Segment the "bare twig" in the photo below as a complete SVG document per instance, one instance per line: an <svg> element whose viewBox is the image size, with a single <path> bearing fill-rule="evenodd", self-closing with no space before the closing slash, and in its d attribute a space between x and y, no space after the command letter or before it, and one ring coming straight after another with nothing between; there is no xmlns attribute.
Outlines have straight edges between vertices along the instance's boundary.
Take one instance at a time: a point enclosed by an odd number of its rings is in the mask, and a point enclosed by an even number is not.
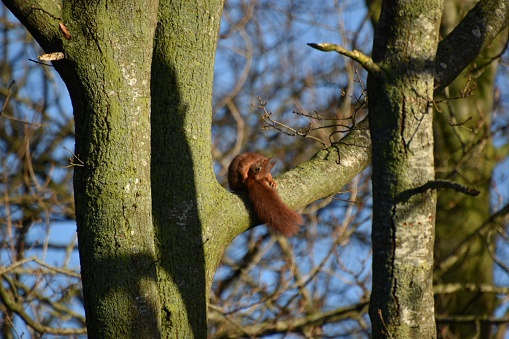
<svg viewBox="0 0 509 339"><path fill-rule="evenodd" d="M11 95L11 91L13 86L15 83L15 82L16 81L12 80L8 87L8 92L1 110L0 111L0 117L6 108L9 101Z"/></svg>
<svg viewBox="0 0 509 339"><path fill-rule="evenodd" d="M50 67L54 67L53 65L49 64L39 61L32 59L29 58L28 60L35 63Z"/></svg>
<svg viewBox="0 0 509 339"><path fill-rule="evenodd" d="M322 140L309 134L311 127L307 127L306 129L299 128L299 131L293 128L271 118L272 113L267 111L266 106L268 102L263 102L259 96L257 97L259 105L254 107L262 109L263 113L259 116L268 124L261 129L267 129L272 128L290 136L299 136L312 139L320 143L325 149L326 145Z"/></svg>
<svg viewBox="0 0 509 339"><path fill-rule="evenodd" d="M62 269L48 264L34 256L27 258L18 261L7 267L3 267L0 271L0 276L4 275L13 270L28 263L33 262L47 269L63 275L79 279L81 279L81 275L71 270L66 269Z"/></svg>
<svg viewBox="0 0 509 339"><path fill-rule="evenodd" d="M76 155L66 147L62 147L66 150L73 156L68 159L69 163L69 165L60 167L60 168L64 168L77 167L83 167L85 166L83 161L79 158L79 154L78 156ZM74 159L75 159L80 163L75 163Z"/></svg>
<svg viewBox="0 0 509 339"><path fill-rule="evenodd" d="M477 190L458 183L446 180L433 180L420 187L421 190L424 191L431 189L448 188L453 189L459 192L472 196L476 196L480 194L480 191Z"/></svg>

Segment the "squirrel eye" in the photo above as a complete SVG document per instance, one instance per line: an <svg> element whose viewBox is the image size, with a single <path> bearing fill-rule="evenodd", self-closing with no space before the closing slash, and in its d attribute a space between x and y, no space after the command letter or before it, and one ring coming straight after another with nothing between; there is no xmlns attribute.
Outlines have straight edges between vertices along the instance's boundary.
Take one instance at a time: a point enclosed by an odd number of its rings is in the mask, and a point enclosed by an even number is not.
<svg viewBox="0 0 509 339"><path fill-rule="evenodd" d="M256 169L256 172L260 172L261 171L261 167L256 167L255 171Z"/></svg>

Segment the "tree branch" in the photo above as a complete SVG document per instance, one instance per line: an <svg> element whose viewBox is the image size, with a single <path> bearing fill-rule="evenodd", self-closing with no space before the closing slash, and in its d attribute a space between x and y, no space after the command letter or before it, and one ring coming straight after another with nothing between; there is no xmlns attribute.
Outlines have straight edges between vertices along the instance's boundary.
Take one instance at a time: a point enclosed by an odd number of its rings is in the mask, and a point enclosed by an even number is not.
<svg viewBox="0 0 509 339"><path fill-rule="evenodd" d="M505 287L500 287L487 284L462 283L450 283L448 284L442 284L434 286L434 294L447 294L459 292L469 292L480 293L503 294L509 294L509 288Z"/></svg>
<svg viewBox="0 0 509 339"><path fill-rule="evenodd" d="M434 189L438 189L447 188L452 189L465 194L472 196L476 196L480 194L480 191L477 190L458 183L446 180L433 180L413 189L402 192L399 200L403 201L407 201L409 199L414 195L426 192L427 190Z"/></svg>
<svg viewBox="0 0 509 339"><path fill-rule="evenodd" d="M59 24L63 21L62 16L62 1L44 0L2 0L7 7L28 30L46 52L49 53L63 50L62 33L59 28Z"/></svg>
<svg viewBox="0 0 509 339"><path fill-rule="evenodd" d="M315 154L312 159L285 173L277 178L279 184L278 189L281 196L289 206L296 208L305 206L310 203L323 198L334 195L342 189L342 187L363 170L368 167L371 161L371 143L368 126L368 120L367 118L353 126L351 131L341 140L330 147Z"/></svg>
<svg viewBox="0 0 509 339"><path fill-rule="evenodd" d="M215 337L222 338L237 338L243 335L260 337L258 336L290 332L295 333L301 331L310 326L320 326L326 323L337 321L350 318L357 319L367 312L368 305L368 301L362 301L359 303L326 312L309 315L297 319L283 320L277 322L273 324L262 323L249 326L243 326L239 325L242 321L233 319L227 319L233 326L227 329L228 331L217 333ZM221 322L226 316L223 310L217 307L211 307L210 317Z"/></svg>
<svg viewBox="0 0 509 339"><path fill-rule="evenodd" d="M491 230L504 224L507 220L509 213L509 205L506 206L493 215L482 225L474 232L467 237L448 257L443 259L434 270L434 278L438 280L441 276L464 258L471 248L472 243L480 236L482 236Z"/></svg>
<svg viewBox="0 0 509 339"><path fill-rule="evenodd" d="M2 300L4 305L10 310L14 312L24 320L26 324L32 328L39 333L46 333L64 335L78 335L87 333L86 328L54 328L47 326L43 325L36 321L26 312L24 307L22 303L17 303L12 295L4 288L3 284L0 283L0 297Z"/></svg>
<svg viewBox="0 0 509 339"><path fill-rule="evenodd" d="M437 49L434 82L435 86L434 93L435 95L439 93L446 87L479 55L480 51L493 41L498 34L509 26L509 11L507 8L507 0L483 0L478 3L465 17L452 32L439 43ZM371 74L376 74L381 71L380 67L369 57L358 51L350 51L341 46L330 43L308 43L308 45L316 49L326 52L335 51L350 58L358 63Z"/></svg>
<svg viewBox="0 0 509 339"><path fill-rule="evenodd" d="M482 0L474 7L456 27L456 28L439 43L437 51L434 82L435 86L434 94L438 94L456 78L479 54L482 49L487 45L503 30L509 26L509 11L507 7L507 0Z"/></svg>
<svg viewBox="0 0 509 339"><path fill-rule="evenodd" d="M368 56L359 51L355 50L351 51L346 49L342 46L330 43L308 43L309 46L316 49L321 51L328 52L334 51L338 53L346 56L359 63L365 70L374 75L381 72L381 68Z"/></svg>
<svg viewBox="0 0 509 339"><path fill-rule="evenodd" d="M504 317L498 318L487 315L481 315L483 316L475 315L436 315L434 319L438 322L458 323L458 322L462 323L469 322L485 322L494 324L498 324L509 323L509 317Z"/></svg>

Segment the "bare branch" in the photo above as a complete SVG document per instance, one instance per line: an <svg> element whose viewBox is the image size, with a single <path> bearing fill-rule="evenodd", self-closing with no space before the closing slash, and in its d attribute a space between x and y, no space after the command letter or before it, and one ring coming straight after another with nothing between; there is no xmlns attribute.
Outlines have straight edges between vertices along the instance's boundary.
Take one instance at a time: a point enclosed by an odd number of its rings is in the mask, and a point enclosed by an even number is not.
<svg viewBox="0 0 509 339"><path fill-rule="evenodd" d="M22 24L24 25L45 51L50 52L62 50L62 34L59 29L59 24L62 20L62 1L44 0L3 0L3 2Z"/></svg>
<svg viewBox="0 0 509 339"><path fill-rule="evenodd" d="M462 184L446 180L433 180L435 181L430 181L424 185L418 188L418 191L423 192L429 189L449 188L468 195L475 196L479 195L481 192L473 188L470 188Z"/></svg>
<svg viewBox="0 0 509 339"><path fill-rule="evenodd" d="M459 292L466 292L464 291L470 292L481 293L500 294L504 294L509 295L509 288L490 285L485 284L463 283L452 283L448 284L440 284L433 287L435 295L438 294L447 294Z"/></svg>
<svg viewBox="0 0 509 339"><path fill-rule="evenodd" d="M15 83L14 79L9 85L8 88L8 92L3 105L2 104L2 109L0 111L0 117L2 114L5 110L8 104L11 94L12 88Z"/></svg>
<svg viewBox="0 0 509 339"><path fill-rule="evenodd" d="M267 111L266 108L267 102L263 102L260 97L257 97L258 101L259 101L259 105L253 107L259 108L263 110L263 112L260 116L268 124L261 129L267 129L272 128L290 136L299 136L312 139L322 144L325 149L326 145L322 140L309 134L311 127L308 127L304 129L300 128L297 130L271 118L272 113Z"/></svg>
<svg viewBox="0 0 509 339"><path fill-rule="evenodd" d="M15 301L13 296L6 290L3 284L0 284L0 296L5 306L10 310L14 312L23 319L27 325L34 329L36 332L50 334L69 335L73 335L86 334L87 332L86 328L55 328L43 325L35 320L26 312L23 304Z"/></svg>
<svg viewBox="0 0 509 339"><path fill-rule="evenodd" d="M85 166L83 161L79 158L79 154L78 156L76 155L66 147L62 147L66 150L73 156L68 159L69 163L69 165L65 166L60 167L62 168L68 168L76 166L79 167L83 167ZM77 160L78 162L77 164L74 160Z"/></svg>
<svg viewBox="0 0 509 339"><path fill-rule="evenodd" d="M350 51L339 45L334 44L330 43L307 43L311 47L317 49L321 51L328 52L334 51L338 53L346 56L350 58L360 64L365 70L374 75L379 74L381 70L380 66L375 63L371 58L360 52L356 50Z"/></svg>
<svg viewBox="0 0 509 339"><path fill-rule="evenodd" d="M456 27L456 28L439 43L437 52L434 82L435 86L434 94L439 93L455 79L479 54L502 30L509 26L509 12L507 9L507 0L482 0L472 9Z"/></svg>
<svg viewBox="0 0 509 339"><path fill-rule="evenodd" d="M509 205L507 205L496 213L492 215L489 219L474 232L465 239L448 257L443 259L434 270L434 275L435 279L440 277L452 267L463 259L470 249L471 245L478 237L483 235L493 229L498 227L506 222L509 215Z"/></svg>

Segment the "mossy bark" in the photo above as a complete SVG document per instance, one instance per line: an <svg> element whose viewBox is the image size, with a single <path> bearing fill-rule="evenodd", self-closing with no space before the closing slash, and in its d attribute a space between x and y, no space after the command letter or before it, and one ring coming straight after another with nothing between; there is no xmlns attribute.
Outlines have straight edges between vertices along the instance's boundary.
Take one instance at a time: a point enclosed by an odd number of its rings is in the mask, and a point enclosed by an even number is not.
<svg viewBox="0 0 509 339"><path fill-rule="evenodd" d="M210 289L216 267L228 240L222 227L226 206L230 205L229 194L218 183L213 172L211 149L211 104L215 53L222 7L222 0L201 2L167 1L159 7L159 23L156 31L151 86L153 92L158 94L152 96L152 185L154 201L153 207L157 244L159 292L162 310L163 338L203 338L207 336L206 316Z"/></svg>
<svg viewBox="0 0 509 339"><path fill-rule="evenodd" d="M75 191L86 310L90 337L206 337L206 313L210 285L223 251L233 238L257 222L249 212L249 204L219 186L214 176L210 149L211 99L214 54L222 5L221 1L209 2L170 1L120 2L46 1L24 0L3 0L47 52L64 52L66 59L52 63L65 80L72 98L76 123L76 154L86 166L75 168ZM432 195L429 191L407 199L403 189L414 187L401 169L415 170L417 185L430 179L428 149L433 146L428 131L429 88L433 88L426 72L434 73L427 61L432 59L426 44L424 50L418 50L415 40L404 40L409 53L405 58L393 60L382 44L377 59L387 66L390 77L370 83L371 93L380 94L380 108L372 108L377 121L372 124L373 130L386 130L400 141L375 146L377 161L397 159L373 176L391 178L391 186L378 186L376 200L397 206L393 215L401 227L400 215L414 217L410 212L430 214L432 209L410 210ZM370 153L367 130L354 130L339 143L279 178L281 197L295 209L339 191L345 183L368 165ZM414 255L414 261L398 261L405 246L396 250L395 269L408 273L403 283L412 285L414 277L427 276L427 261ZM390 245L405 239L414 247L416 230L424 230L420 236L432 243L428 230L432 221L424 220L426 225L384 234L383 223L378 228L380 240L387 238ZM386 307L380 304L380 309L395 311L396 321L414 321L412 308L394 308L394 297ZM408 301L393 276L388 275L394 284L389 295ZM425 307L424 316L428 316L428 285L423 285L424 303L415 307ZM384 123L381 114L387 107L399 113ZM73 36L70 41L58 29L62 22ZM401 55L400 44L388 40L397 55ZM378 256L387 249L377 243L374 254ZM415 263L422 264L413 276L408 267L414 268ZM409 17L420 25L424 22L413 14ZM422 16L431 22L430 12L426 11ZM387 141L387 134L381 133L379 141ZM378 322L375 328L383 331L385 325ZM423 127L414 125L421 116ZM408 21L397 27L412 27ZM400 167L396 171L389 167L395 164ZM416 287L413 296L420 297Z"/></svg>
<svg viewBox="0 0 509 339"><path fill-rule="evenodd" d="M150 84L153 38L157 20L157 1L133 2L98 2L63 1L62 20L72 35L72 40L63 40L66 59L58 66L68 87L74 109L76 136L76 154L84 163L84 167L75 167L74 184L79 246L88 334L89 338L138 337L151 338L160 336L160 310L157 283L150 177L150 161L151 157L150 132L151 93Z"/></svg>

